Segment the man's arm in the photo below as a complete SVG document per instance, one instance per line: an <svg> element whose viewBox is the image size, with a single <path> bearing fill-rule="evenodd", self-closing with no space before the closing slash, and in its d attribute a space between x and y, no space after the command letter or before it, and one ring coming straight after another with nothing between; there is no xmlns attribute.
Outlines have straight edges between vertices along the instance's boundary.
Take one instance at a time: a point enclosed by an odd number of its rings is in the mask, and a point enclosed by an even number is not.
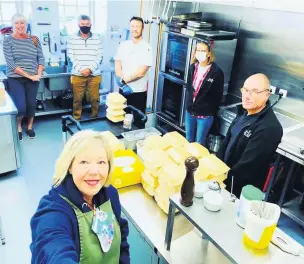
<svg viewBox="0 0 304 264"><path fill-rule="evenodd" d="M123 78L122 68L121 61L119 60L115 60L115 75L119 78Z"/></svg>
<svg viewBox="0 0 304 264"><path fill-rule="evenodd" d="M142 64L134 73L129 76L123 76L123 80L127 83L129 83L137 80L144 77L147 72L152 65L152 49L150 45L149 45L146 47L147 49L144 54L143 52Z"/></svg>
<svg viewBox="0 0 304 264"><path fill-rule="evenodd" d="M148 70L149 70L150 66L143 65L139 67L136 72L130 75L131 76L127 76L125 77L124 75L123 80L127 83L129 83L135 81L144 77Z"/></svg>

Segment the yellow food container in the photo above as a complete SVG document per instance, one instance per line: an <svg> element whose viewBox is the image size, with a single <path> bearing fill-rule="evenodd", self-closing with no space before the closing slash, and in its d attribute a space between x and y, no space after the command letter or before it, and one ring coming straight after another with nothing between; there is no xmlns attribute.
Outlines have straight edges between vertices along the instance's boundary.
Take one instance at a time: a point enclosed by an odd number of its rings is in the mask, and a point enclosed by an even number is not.
<svg viewBox="0 0 304 264"><path fill-rule="evenodd" d="M114 153L114 160L111 184L116 188L120 188L141 183L141 176L144 170L144 166L140 159L133 151L128 149L129 150L119 150Z"/></svg>
<svg viewBox="0 0 304 264"><path fill-rule="evenodd" d="M280 216L280 208L278 205L270 203L258 201L250 201L250 209L247 213L246 221L244 233L244 244L249 247L255 249L262 250L268 247L272 238L274 232L276 228L278 220Z"/></svg>

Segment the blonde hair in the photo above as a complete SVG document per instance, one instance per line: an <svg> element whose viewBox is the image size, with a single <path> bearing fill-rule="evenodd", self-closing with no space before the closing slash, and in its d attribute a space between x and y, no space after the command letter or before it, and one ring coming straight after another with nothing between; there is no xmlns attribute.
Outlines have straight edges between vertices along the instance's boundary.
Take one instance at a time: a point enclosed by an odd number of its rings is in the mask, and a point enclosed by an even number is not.
<svg viewBox="0 0 304 264"><path fill-rule="evenodd" d="M104 185L106 187L110 184L111 180L111 176L113 161L113 154L111 150L109 145L104 137L98 132L90 130L84 130L74 134L68 141L65 145L63 150L59 156L56 162L55 168L55 172L53 178L53 186L58 187L64 180L67 176L70 168L74 160L76 155L78 154L84 149L94 140L99 140L106 151L109 165L109 171L107 179Z"/></svg>
<svg viewBox="0 0 304 264"><path fill-rule="evenodd" d="M197 45L201 44L207 46L209 50L208 54L209 56L207 60L208 60L208 65L212 64L215 60L215 56L211 45L209 46L204 42L198 42L196 45L195 49L192 56L191 63L197 63L198 61L195 56L197 51Z"/></svg>

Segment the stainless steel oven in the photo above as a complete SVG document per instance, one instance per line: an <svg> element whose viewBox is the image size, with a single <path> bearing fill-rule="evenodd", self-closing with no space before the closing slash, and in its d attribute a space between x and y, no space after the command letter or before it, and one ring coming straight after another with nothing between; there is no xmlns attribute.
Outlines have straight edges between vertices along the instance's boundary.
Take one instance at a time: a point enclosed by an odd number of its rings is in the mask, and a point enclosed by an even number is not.
<svg viewBox="0 0 304 264"><path fill-rule="evenodd" d="M185 96L186 88L185 83L181 81L176 80L169 75L164 73L160 73L158 81L158 91L157 96L156 113L169 121L176 126L180 127L183 121Z"/></svg>
<svg viewBox="0 0 304 264"><path fill-rule="evenodd" d="M192 41L189 37L178 34L171 32L163 32L162 41L162 46L160 67L160 71L167 74L172 76L180 80L187 81L187 73L191 58L191 45Z"/></svg>
<svg viewBox="0 0 304 264"><path fill-rule="evenodd" d="M236 34L232 32L216 31L202 32L200 38L196 37L191 37L178 33L164 31L162 37L162 45L161 50L158 82L156 94L156 98L154 108L156 111L156 115L162 122L172 126L177 130L184 132L185 100L187 77L188 70L191 63L191 58L195 51L195 47L198 41L208 38L212 39L212 44L216 59L217 64L221 67L224 73L224 93L227 93L236 45Z"/></svg>

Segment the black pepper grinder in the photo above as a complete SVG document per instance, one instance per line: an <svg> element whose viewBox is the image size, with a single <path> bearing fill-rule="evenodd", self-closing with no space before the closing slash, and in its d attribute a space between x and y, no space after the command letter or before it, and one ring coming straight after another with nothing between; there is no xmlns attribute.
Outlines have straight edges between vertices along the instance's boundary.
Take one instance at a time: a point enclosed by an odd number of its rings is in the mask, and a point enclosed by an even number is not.
<svg viewBox="0 0 304 264"><path fill-rule="evenodd" d="M193 204L194 190L194 173L198 167L199 163L198 159L192 156L189 156L185 161L186 172L186 176L182 185L181 190L181 197L180 202L183 206L188 207L192 205Z"/></svg>

